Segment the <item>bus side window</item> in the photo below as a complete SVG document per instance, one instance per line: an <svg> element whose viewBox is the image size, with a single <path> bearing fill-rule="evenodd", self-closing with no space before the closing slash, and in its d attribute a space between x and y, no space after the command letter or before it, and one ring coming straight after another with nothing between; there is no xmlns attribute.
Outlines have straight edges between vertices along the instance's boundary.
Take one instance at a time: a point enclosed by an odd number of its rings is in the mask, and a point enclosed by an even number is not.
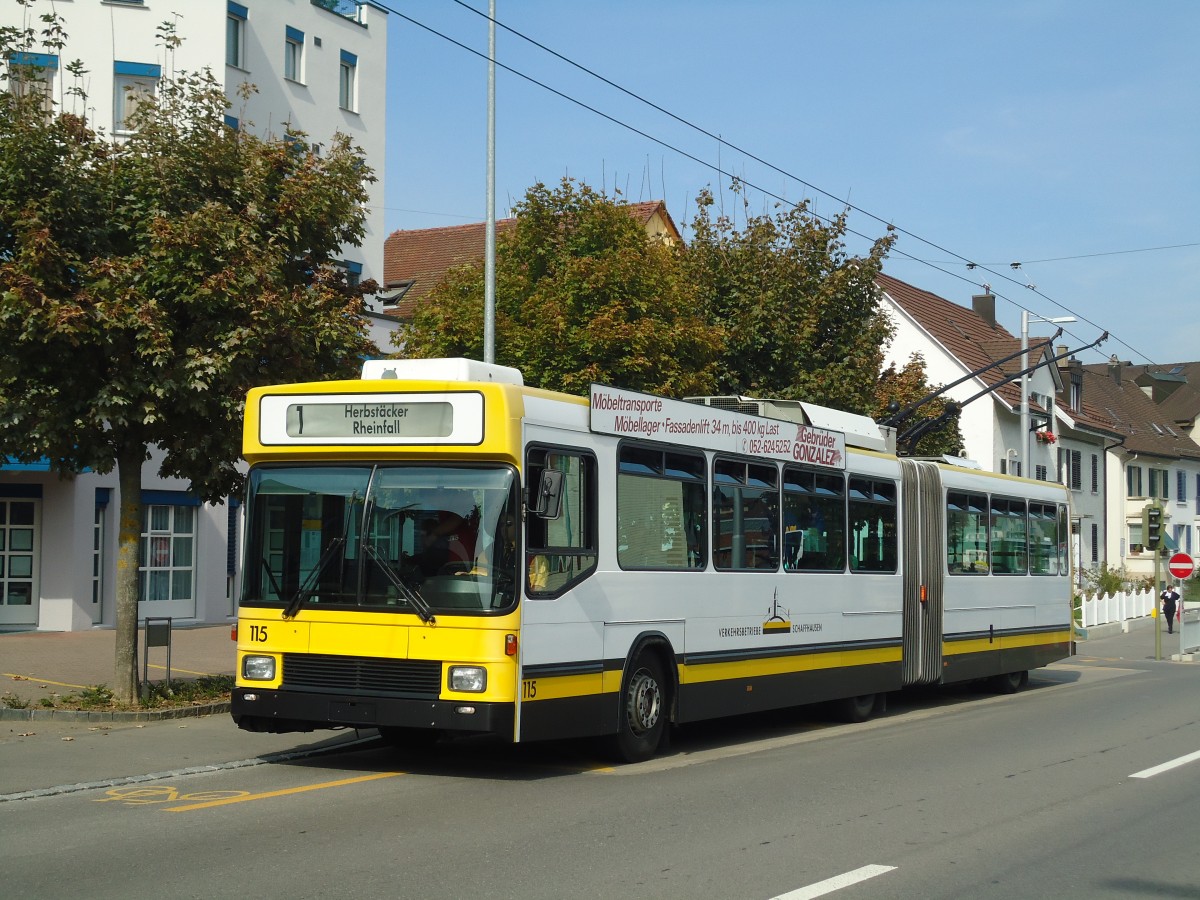
<svg viewBox="0 0 1200 900"><path fill-rule="evenodd" d="M849 494L848 515L850 526L850 571L895 572L898 564L897 493L895 481L850 476L849 481Z"/></svg>
<svg viewBox="0 0 1200 900"><path fill-rule="evenodd" d="M621 446L617 477L617 560L622 569L702 570L705 566L706 498L705 460L702 454L631 444Z"/></svg>
<svg viewBox="0 0 1200 900"><path fill-rule="evenodd" d="M594 457L584 451L532 446L527 450L526 487L528 504L530 491L542 484L542 473L549 469L562 474L561 505L556 518L550 519L531 514L526 517L526 586L530 596L546 597L558 595L572 585L590 575L596 566L597 498L596 463Z"/></svg>

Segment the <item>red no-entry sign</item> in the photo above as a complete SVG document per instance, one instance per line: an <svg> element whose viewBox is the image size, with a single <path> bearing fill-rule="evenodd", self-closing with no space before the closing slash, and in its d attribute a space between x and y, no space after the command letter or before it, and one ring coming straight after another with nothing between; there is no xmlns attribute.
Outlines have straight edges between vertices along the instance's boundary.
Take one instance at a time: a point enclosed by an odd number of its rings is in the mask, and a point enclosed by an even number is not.
<svg viewBox="0 0 1200 900"><path fill-rule="evenodd" d="M1195 566L1193 558L1187 553L1178 552L1171 556L1168 562L1168 570L1173 577L1180 579L1185 579L1190 577L1193 573Z"/></svg>

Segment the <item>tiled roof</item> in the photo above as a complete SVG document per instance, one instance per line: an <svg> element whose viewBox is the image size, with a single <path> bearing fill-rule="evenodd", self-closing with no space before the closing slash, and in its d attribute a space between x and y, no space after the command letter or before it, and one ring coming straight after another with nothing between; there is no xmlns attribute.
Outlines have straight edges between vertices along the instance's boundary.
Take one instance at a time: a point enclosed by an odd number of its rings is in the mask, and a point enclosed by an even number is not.
<svg viewBox="0 0 1200 900"><path fill-rule="evenodd" d="M969 371L975 371L1019 351L1021 340L977 312L881 273L876 282L902 309ZM1062 396L1057 401L1077 426L1113 435L1117 434L1107 417L1095 403L1089 402L1086 390L1083 395L1083 409L1068 409ZM991 386L1021 370L1021 357L1017 356L977 376L982 385ZM1020 408L1020 379L996 387L995 394L1015 412ZM1029 337L1029 345L1036 345L1046 338ZM1030 409L1044 411L1043 406L1031 400ZM1037 350L1030 356L1030 365L1036 361ZM1041 353L1050 356L1046 347Z"/></svg>
<svg viewBox="0 0 1200 900"><path fill-rule="evenodd" d="M1167 380L1167 389L1173 388L1166 397L1156 401L1164 417L1171 422L1180 421L1193 422L1200 414L1200 362L1166 364L1158 366L1135 366L1130 376L1141 384L1152 383L1156 380L1163 379Z"/></svg>
<svg viewBox="0 0 1200 900"><path fill-rule="evenodd" d="M1020 342L999 325L991 323L974 311L884 274L879 274L876 283L887 295L969 371L976 371L1020 349ZM991 386L1021 369L1019 356L1007 363L988 370L977 377L983 385ZM996 393L1012 410L1020 407L1019 383L1010 383L997 387Z"/></svg>
<svg viewBox="0 0 1200 900"><path fill-rule="evenodd" d="M480 222L441 228L395 231L385 240L384 257L384 281L388 290L409 283L398 305L388 313L402 320L411 319L417 306L453 267L482 261L485 255L486 223ZM629 213L645 228L657 213L666 225L668 239L677 242L682 239L662 200L626 204ZM515 227L516 218L507 218L496 221L497 240Z"/></svg>
<svg viewBox="0 0 1200 900"><path fill-rule="evenodd" d="M1120 366L1120 382L1114 376L1111 364L1090 364L1082 367L1084 376L1084 393L1091 401L1104 409L1114 428L1123 438L1123 447L1130 452L1169 458L1184 458L1200 461L1200 446L1178 428L1173 420L1134 382L1133 377L1141 367Z"/></svg>
<svg viewBox="0 0 1200 900"><path fill-rule="evenodd" d="M392 314L401 319L411 319L417 305L444 277L451 268L484 259L486 239L486 222L449 227L393 232L385 241L384 264L385 283L389 289L404 282L411 282L411 287L406 291ZM497 237L510 231L515 225L516 219L509 218L496 221Z"/></svg>

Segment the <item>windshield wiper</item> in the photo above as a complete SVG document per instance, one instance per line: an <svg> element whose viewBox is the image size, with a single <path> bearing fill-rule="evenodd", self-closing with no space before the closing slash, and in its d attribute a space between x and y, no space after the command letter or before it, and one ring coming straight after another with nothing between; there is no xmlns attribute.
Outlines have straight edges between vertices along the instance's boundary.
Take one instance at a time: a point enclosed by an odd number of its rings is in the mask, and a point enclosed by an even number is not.
<svg viewBox="0 0 1200 900"><path fill-rule="evenodd" d="M310 598L326 568L336 552L346 543L346 537L338 537L331 541L308 576L283 611L282 617L286 619L294 617L305 602Z"/></svg>
<svg viewBox="0 0 1200 900"><path fill-rule="evenodd" d="M409 584L403 578L371 542L364 542L363 546L367 554L380 568L389 581L409 604L423 621L430 624L436 624L436 620L431 607L415 586Z"/></svg>

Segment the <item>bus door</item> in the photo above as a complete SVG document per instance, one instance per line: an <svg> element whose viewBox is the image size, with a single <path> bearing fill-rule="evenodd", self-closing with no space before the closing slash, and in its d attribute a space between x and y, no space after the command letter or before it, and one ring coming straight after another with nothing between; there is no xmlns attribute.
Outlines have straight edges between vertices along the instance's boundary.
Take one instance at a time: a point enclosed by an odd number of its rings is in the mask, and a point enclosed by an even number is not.
<svg viewBox="0 0 1200 900"><path fill-rule="evenodd" d="M903 680L905 685L932 684L940 681L943 665L942 652L945 556L945 507L939 469L934 463L901 459L902 482L904 567L903 574Z"/></svg>
<svg viewBox="0 0 1200 900"><path fill-rule="evenodd" d="M605 692L605 667L602 623L609 616L610 604L594 576L597 570L598 498L596 455L588 448L557 443L564 438L579 440L580 434L527 424L524 474L526 494L523 574L526 586L521 611L519 719L520 740L579 736L604 732L615 719L616 693Z"/></svg>

